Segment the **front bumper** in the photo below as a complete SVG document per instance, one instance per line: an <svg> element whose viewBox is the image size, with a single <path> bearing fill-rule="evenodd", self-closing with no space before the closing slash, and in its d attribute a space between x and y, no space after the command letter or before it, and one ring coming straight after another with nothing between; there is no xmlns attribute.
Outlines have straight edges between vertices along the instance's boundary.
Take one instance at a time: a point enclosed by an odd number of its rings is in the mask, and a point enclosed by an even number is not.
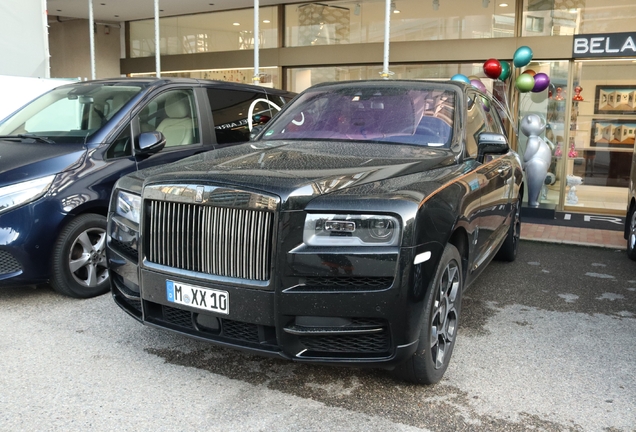
<svg viewBox="0 0 636 432"><path fill-rule="evenodd" d="M34 202L18 207L0 215L0 286L11 286L35 284L47 282L50 276L50 261L53 247L65 218L66 214L61 213L58 206L52 201L45 199L41 199Z"/></svg>
<svg viewBox="0 0 636 432"><path fill-rule="evenodd" d="M347 256L354 268L374 268L376 275L369 277L357 277L355 270L349 275L332 277L332 268L326 267L322 275L311 263L317 255L288 253L286 259L277 261L283 270L275 272L268 289L244 286L223 281L186 276L177 270L171 271L161 268L138 268L135 256L110 239L108 249L112 294L116 303L135 319L147 325L162 328L220 345L301 362L364 365L389 368L409 358L416 351L421 325L423 297L434 269L433 260L416 265L412 265L415 254L425 250L440 254L438 245L430 244L415 248L395 249L395 254L370 254L366 256ZM228 292L231 304L229 316L169 302L166 297L166 280ZM310 269L315 278L302 275L304 269Z"/></svg>

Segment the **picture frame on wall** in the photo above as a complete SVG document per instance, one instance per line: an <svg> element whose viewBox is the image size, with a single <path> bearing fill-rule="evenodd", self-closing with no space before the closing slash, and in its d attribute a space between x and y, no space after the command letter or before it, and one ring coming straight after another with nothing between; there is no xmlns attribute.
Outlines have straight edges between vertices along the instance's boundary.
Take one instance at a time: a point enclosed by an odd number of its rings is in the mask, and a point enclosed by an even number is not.
<svg viewBox="0 0 636 432"><path fill-rule="evenodd" d="M597 119L593 119L591 127L591 138L590 147L598 147L621 148L628 149L633 148L636 136L636 120Z"/></svg>
<svg viewBox="0 0 636 432"><path fill-rule="evenodd" d="M595 92L595 97L594 114L636 114L636 85L597 85Z"/></svg>

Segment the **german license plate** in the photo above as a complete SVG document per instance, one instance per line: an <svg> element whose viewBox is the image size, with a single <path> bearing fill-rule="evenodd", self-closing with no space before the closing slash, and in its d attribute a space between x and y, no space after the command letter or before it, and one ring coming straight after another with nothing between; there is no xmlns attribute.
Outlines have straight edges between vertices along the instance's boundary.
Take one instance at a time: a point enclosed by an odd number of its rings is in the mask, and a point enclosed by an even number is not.
<svg viewBox="0 0 636 432"><path fill-rule="evenodd" d="M167 300L174 303L223 314L229 314L229 293L225 291L201 287L175 282L170 280L166 280L166 290Z"/></svg>

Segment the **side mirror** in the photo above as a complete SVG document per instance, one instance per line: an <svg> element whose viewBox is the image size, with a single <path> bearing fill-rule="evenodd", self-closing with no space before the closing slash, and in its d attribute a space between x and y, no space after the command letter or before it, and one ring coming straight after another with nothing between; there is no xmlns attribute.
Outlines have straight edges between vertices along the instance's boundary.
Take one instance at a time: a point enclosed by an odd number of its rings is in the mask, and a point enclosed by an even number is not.
<svg viewBox="0 0 636 432"><path fill-rule="evenodd" d="M150 132L145 132L140 134L138 138L138 145L135 152L135 156L144 156L146 157L156 153L163 149L165 147L166 141L165 136L161 132L157 131Z"/></svg>
<svg viewBox="0 0 636 432"><path fill-rule="evenodd" d="M256 137L256 136L260 134L264 128L264 125L261 125L257 126L253 126L252 130L250 132L249 140L252 141L254 141Z"/></svg>
<svg viewBox="0 0 636 432"><path fill-rule="evenodd" d="M482 132L484 133L479 134L478 141L478 154L477 158L478 162L483 163L485 156L489 154L500 155L508 153L510 149L506 136L502 134L498 133Z"/></svg>

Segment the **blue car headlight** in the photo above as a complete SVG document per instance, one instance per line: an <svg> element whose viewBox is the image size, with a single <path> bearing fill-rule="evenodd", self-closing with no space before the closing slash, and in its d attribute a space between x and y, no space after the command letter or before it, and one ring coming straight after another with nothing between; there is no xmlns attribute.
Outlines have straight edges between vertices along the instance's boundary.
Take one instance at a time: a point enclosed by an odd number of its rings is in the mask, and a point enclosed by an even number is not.
<svg viewBox="0 0 636 432"><path fill-rule="evenodd" d="M11 185L0 188L0 213L6 212L10 209L23 204L37 200L45 194L49 189L55 177L55 175L48 176Z"/></svg>
<svg viewBox="0 0 636 432"><path fill-rule="evenodd" d="M313 246L398 246L400 239L400 224L396 217L385 215L357 214L308 214L305 220L303 240L306 245Z"/></svg>
<svg viewBox="0 0 636 432"><path fill-rule="evenodd" d="M140 224L141 196L119 190L117 193L117 199L115 205L115 213L137 224Z"/></svg>

